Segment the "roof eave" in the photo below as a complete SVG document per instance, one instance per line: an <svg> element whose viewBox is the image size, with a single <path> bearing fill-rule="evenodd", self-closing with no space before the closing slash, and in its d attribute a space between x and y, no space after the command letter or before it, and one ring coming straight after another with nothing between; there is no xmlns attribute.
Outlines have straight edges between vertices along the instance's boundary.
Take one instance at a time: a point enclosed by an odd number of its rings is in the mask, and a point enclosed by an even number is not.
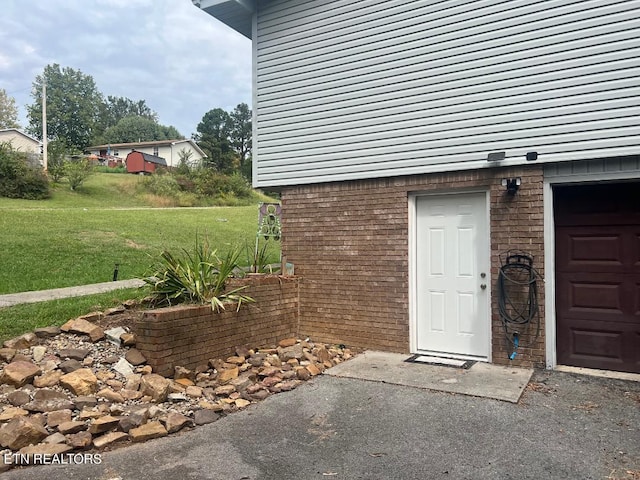
<svg viewBox="0 0 640 480"><path fill-rule="evenodd" d="M252 38L252 19L255 8L255 0L192 0L193 4L207 13L217 19L244 36L250 39Z"/></svg>

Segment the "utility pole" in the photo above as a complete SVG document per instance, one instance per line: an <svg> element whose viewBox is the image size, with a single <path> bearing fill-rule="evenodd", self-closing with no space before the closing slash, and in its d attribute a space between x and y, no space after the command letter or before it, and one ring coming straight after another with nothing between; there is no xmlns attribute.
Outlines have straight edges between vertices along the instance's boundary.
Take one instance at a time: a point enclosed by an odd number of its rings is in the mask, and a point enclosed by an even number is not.
<svg viewBox="0 0 640 480"><path fill-rule="evenodd" d="M47 130L46 103L46 85L43 81L42 92L42 121L43 123L42 127L43 149L43 163L44 171L46 172L48 168L48 153Z"/></svg>

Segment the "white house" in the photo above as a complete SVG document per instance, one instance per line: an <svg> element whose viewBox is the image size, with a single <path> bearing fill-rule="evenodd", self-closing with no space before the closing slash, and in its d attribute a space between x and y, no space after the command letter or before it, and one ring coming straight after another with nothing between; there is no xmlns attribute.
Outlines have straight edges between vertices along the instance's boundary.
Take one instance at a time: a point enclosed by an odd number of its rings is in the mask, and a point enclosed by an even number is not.
<svg viewBox="0 0 640 480"><path fill-rule="evenodd" d="M640 373L640 69L640 6L637 1L603 0L508 1L352 0L193 0L196 5L253 41L254 86L253 185L282 191L282 252L304 278L300 292L301 336L362 347L517 365L584 367Z"/></svg>
<svg viewBox="0 0 640 480"><path fill-rule="evenodd" d="M0 143L10 143L15 150L27 153L31 163L41 164L42 142L31 136L15 128L10 128L8 129L0 129Z"/></svg>
<svg viewBox="0 0 640 480"><path fill-rule="evenodd" d="M199 165L206 156L194 140L190 139L176 140L149 141L134 143L116 143L86 147L86 152L102 157L109 155L122 158L124 160L131 151L137 151L158 157L164 158L168 167L174 167L179 165L181 156L184 152L189 154L189 162L193 165Z"/></svg>

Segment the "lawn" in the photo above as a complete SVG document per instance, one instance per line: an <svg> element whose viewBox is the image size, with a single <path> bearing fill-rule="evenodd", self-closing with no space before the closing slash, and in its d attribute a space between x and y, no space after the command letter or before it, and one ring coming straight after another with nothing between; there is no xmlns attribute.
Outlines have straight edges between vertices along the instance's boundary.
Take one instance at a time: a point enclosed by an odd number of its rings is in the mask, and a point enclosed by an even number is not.
<svg viewBox="0 0 640 480"><path fill-rule="evenodd" d="M112 280L115 263L119 265L119 279L138 278L150 273L151 268L162 249L177 253L183 248L191 249L197 236L208 239L210 244L224 252L232 245L253 248L257 226L257 205L242 207L176 208L150 208L142 198L134 195L135 185L140 179L132 174L94 174L78 192L72 192L65 188L56 188L52 199L41 201L0 199L0 294L72 286ZM279 244L272 241L269 250L269 262L277 262L279 258ZM248 256L242 255L240 259L249 264Z"/></svg>

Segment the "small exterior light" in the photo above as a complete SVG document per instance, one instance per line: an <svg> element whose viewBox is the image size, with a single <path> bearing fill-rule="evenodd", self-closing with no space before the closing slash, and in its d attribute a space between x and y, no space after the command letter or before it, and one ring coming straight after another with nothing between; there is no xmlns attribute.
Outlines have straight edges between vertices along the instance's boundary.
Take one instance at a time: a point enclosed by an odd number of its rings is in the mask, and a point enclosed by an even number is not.
<svg viewBox="0 0 640 480"><path fill-rule="evenodd" d="M529 161L534 161L538 159L538 153L534 151L530 152L527 152L526 155L526 160Z"/></svg>
<svg viewBox="0 0 640 480"><path fill-rule="evenodd" d="M506 156L505 152L493 152L488 154L487 161L492 162L504 160Z"/></svg>
<svg viewBox="0 0 640 480"><path fill-rule="evenodd" d="M507 194L512 195L516 194L521 184L521 177L516 177L514 178L502 178L501 185L506 188Z"/></svg>

